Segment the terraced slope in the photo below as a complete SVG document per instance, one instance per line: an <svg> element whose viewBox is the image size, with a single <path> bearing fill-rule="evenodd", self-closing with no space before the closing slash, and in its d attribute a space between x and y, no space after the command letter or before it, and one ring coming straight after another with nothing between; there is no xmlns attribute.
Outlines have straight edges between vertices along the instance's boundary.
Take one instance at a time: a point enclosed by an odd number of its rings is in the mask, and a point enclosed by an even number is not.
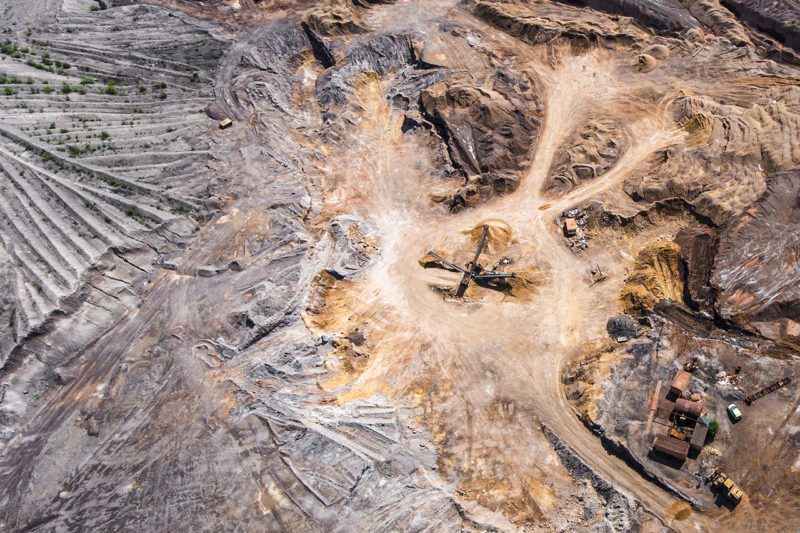
<svg viewBox="0 0 800 533"><path fill-rule="evenodd" d="M105 257L118 256L124 261L127 253L144 250L156 255L137 267L147 270L156 257L183 245L193 234L210 195L207 135L211 122L202 110L213 96L209 82L223 45L205 31L154 8L130 5L96 13L66 5L56 20L10 35L3 46L0 70L6 88L0 94L0 170L3 174L0 222L0 240L7 256L5 284L14 298L3 307L3 319L15 325L0 345L3 361L16 343L41 327L55 313L78 303L70 298L84 288L88 272ZM119 23L121 17L136 22L123 28Z"/></svg>

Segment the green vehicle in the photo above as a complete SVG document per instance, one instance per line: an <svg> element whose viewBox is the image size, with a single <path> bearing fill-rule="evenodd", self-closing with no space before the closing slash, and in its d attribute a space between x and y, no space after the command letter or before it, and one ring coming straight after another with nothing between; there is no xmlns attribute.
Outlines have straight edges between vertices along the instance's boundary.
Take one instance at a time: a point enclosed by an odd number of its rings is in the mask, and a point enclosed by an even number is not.
<svg viewBox="0 0 800 533"><path fill-rule="evenodd" d="M740 410L736 404L730 404L727 408L728 413L733 420L737 422L742 419L742 414Z"/></svg>

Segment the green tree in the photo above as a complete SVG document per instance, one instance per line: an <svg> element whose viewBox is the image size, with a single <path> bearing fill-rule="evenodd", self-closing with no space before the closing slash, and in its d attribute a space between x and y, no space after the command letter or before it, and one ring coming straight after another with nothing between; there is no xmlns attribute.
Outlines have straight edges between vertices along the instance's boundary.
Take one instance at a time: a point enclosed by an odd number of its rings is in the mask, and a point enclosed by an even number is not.
<svg viewBox="0 0 800 533"><path fill-rule="evenodd" d="M709 424L707 436L711 439L715 437L719 430L720 425L719 424L717 420L713 419L712 419Z"/></svg>

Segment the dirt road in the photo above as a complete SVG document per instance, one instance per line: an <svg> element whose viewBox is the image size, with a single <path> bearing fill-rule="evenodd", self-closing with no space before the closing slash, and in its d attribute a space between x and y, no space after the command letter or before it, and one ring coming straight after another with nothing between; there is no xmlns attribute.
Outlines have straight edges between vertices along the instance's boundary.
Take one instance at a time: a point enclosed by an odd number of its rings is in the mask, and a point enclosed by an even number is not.
<svg viewBox="0 0 800 533"><path fill-rule="evenodd" d="M554 222L559 213L615 186L655 152L678 139L662 106L630 127L631 148L605 176L577 188L552 204L543 192L555 154L566 138L582 125L588 111L628 96L615 80L614 60L598 52L578 56L564 55L553 69L539 64L537 71L546 84L545 118L528 176L516 192L459 215L432 215L417 191L421 175L404 170L420 166L412 141L400 139L398 115L385 106L377 83L360 94L365 120L351 143L355 149L345 157L359 162L329 195L328 202L357 214L375 226L383 249L380 259L363 280L358 280L343 317L369 317L377 348L370 363L342 399L369 395L379 382L403 392L415 378L419 358L440 369L440 379L453 384L454 395L468 403L482 405L492 401L498 393L534 407L536 416L601 476L663 518L676 500L608 453L573 414L560 389L560 370L573 351L587 341L604 334L605 317L592 312L598 301L585 282L590 265L565 247ZM421 270L416 260L429 249L449 249L463 244L463 233L488 219L499 219L510 226L523 254L512 259L520 266L540 268L546 280L530 304L498 299L488 295L478 303L447 302L427 285L457 282L457 274ZM481 417L476 407L472 424L491 426L496 423ZM457 420L461 415L450 407L447 415ZM679 525L688 528L694 527L693 518ZM378 153L370 149L373 145L383 147Z"/></svg>
<svg viewBox="0 0 800 533"><path fill-rule="evenodd" d="M490 434L498 461L535 463L544 452L531 445L531 428L519 432L481 414L502 395L526 407L603 478L663 518L674 500L607 453L572 413L560 391L560 369L576 347L602 334L605 318L592 312L599 296L588 291L584 280L590 265L570 252L561 242L553 219L559 212L620 183L646 158L675 139L660 107L630 127L632 147L609 173L552 203L542 193L559 146L579 128L590 111L630 96L615 75L614 58L599 50L576 57L564 51L553 63L532 65L544 86L545 117L528 174L518 191L461 214L433 213L425 192L437 187L425 148L401 134L402 115L387 105L385 88L378 79L364 84L358 95L363 120L350 132L349 151L329 156L321 170L331 178L323 187L327 215L353 213L362 217L374 229L382 250L378 261L353 285L341 312L340 331L352 316L369 322L370 340L376 346L364 371L352 380L319 384L336 392L341 403L379 391L405 402L417 377L432 367L437 369L435 379L452 387L452 400L442 406L453 425L466 425L470 443ZM178 271L156 277L142 307L122 318L118 325L82 354L89 361L77 379L47 401L6 451L0 466L0 484L11 489L4 503L6 524L24 527L42 502L29 498L42 451L60 441L56 437L98 387L107 384L125 357L137 357L179 331L184 338L173 342L177 360L191 352L191 343L216 333L242 294L275 273L255 265L228 278L202 278L192 275L197 265L241 256L239 241L253 236L250 220L277 202L263 193L266 176L274 177L276 171L259 166L261 136L248 128L241 138L236 156L242 180L231 184L240 195L223 216L204 227ZM422 270L416 260L428 250L461 248L470 240L464 233L488 219L499 219L512 229L515 267L540 273L541 282L530 302L513 301L491 293L472 303L446 301L428 286L432 283L454 283L458 277L448 272ZM239 124L252 124L255 111L239 101L233 81L244 56L264 28L246 30L221 61L215 94ZM309 284L302 278L298 289L304 294ZM260 232L271 222L259 219ZM425 10L416 10L415 17L426 17ZM61 466L64 478L71 465ZM682 523L693 528L692 519Z"/></svg>

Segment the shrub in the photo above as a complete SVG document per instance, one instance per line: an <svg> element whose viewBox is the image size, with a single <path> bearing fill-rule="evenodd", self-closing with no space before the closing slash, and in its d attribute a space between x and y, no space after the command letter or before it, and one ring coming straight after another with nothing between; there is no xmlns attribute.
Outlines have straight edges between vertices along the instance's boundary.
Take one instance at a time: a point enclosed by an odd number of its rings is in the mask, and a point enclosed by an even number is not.
<svg viewBox="0 0 800 533"><path fill-rule="evenodd" d="M66 82L63 82L61 86L61 92L65 94L67 94L71 93L73 89L72 88L70 84Z"/></svg>
<svg viewBox="0 0 800 533"><path fill-rule="evenodd" d="M10 86L5 86L4 91L6 96L11 96L17 93L16 92L14 88Z"/></svg>
<svg viewBox="0 0 800 533"><path fill-rule="evenodd" d="M719 430L720 425L719 424L717 420L713 419L712 419L709 424L708 430L707 434L709 439L713 439L715 437Z"/></svg>
<svg viewBox="0 0 800 533"><path fill-rule="evenodd" d="M88 76L84 76L83 78L82 76L80 83L83 85L90 85L96 83L96 80L92 77Z"/></svg>
<svg viewBox="0 0 800 533"><path fill-rule="evenodd" d="M108 140L110 137L109 133L105 131L102 131L100 134L100 139L104 141Z"/></svg>
<svg viewBox="0 0 800 533"><path fill-rule="evenodd" d="M50 94L53 92L53 88L49 86L44 86L42 90L45 94Z"/></svg>
<svg viewBox="0 0 800 533"><path fill-rule="evenodd" d="M117 92L116 87L114 82L108 82L105 89L105 93L109 95L113 95L117 94Z"/></svg>

